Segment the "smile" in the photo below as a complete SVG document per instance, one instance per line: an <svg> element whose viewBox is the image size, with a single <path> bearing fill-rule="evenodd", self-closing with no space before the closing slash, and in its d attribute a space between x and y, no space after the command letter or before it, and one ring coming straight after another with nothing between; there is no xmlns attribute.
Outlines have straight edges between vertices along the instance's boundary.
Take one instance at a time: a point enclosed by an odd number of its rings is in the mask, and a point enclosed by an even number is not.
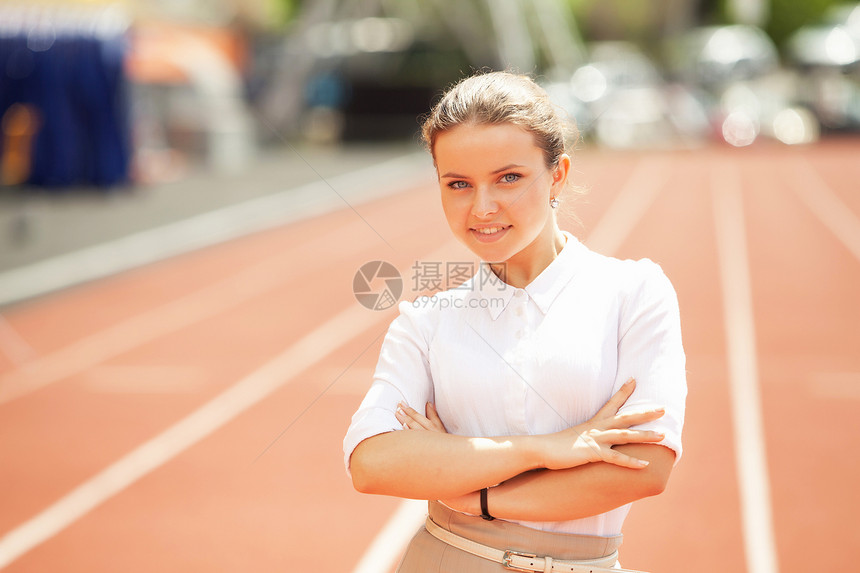
<svg viewBox="0 0 860 573"><path fill-rule="evenodd" d="M470 229L470 231L476 239L482 242L491 242L499 239L504 235L511 226L500 226L486 227L478 229L474 228Z"/></svg>

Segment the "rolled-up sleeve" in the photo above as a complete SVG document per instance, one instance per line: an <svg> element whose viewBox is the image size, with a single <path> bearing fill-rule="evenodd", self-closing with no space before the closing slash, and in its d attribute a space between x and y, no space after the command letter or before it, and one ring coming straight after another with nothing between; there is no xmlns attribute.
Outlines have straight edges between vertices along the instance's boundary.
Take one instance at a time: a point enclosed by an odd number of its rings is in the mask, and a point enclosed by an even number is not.
<svg viewBox="0 0 860 573"><path fill-rule="evenodd" d="M400 314L390 325L384 338L371 387L353 417L343 442L345 468L350 473L350 456L359 443L372 436L401 429L401 424L396 420L395 413L398 403L403 402L423 413L426 402L433 400L433 387L428 358L431 327L429 314L426 309L404 300L399 305Z"/></svg>
<svg viewBox="0 0 860 573"><path fill-rule="evenodd" d="M635 428L659 431L665 434L665 439L659 443L675 451L676 465L683 454L681 437L684 420L687 389L685 355L682 342L679 306L676 293L671 283L658 265L646 259L636 263L638 279L634 283L623 305L619 323L618 366L613 392L617 391L623 383L632 378L636 378L636 390L619 412L662 406L666 413L659 419Z"/></svg>

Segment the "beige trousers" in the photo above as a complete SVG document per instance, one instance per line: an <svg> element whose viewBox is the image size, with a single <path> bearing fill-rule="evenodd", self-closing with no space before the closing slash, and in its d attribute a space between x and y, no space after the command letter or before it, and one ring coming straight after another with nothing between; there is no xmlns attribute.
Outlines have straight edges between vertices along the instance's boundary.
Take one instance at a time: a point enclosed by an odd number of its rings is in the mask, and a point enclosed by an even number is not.
<svg viewBox="0 0 860 573"><path fill-rule="evenodd" d="M429 504L429 516L435 523L453 533L491 547L552 557L559 560L571 560L592 559L606 556L614 552L622 543L622 535L608 537L544 532L499 519L488 521L476 516L468 516L452 510L432 500ZM435 538L422 526L408 546L397 572L402 573L500 573L507 570L501 565L473 555L453 547Z"/></svg>

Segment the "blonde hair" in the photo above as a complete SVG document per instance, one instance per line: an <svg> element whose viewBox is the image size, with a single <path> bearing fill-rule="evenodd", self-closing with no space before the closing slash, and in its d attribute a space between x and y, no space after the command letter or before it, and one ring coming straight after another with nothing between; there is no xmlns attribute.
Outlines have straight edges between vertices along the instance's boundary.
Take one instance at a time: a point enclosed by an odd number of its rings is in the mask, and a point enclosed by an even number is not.
<svg viewBox="0 0 860 573"><path fill-rule="evenodd" d="M481 72L458 82L447 91L426 117L422 126L422 137L431 154L435 158L434 147L437 136L462 124L494 125L508 123L516 125L532 133L536 144L543 152L547 168L555 168L561 155L568 152L578 137L578 132L573 122L561 116L543 88L539 86L528 76L505 72Z"/></svg>

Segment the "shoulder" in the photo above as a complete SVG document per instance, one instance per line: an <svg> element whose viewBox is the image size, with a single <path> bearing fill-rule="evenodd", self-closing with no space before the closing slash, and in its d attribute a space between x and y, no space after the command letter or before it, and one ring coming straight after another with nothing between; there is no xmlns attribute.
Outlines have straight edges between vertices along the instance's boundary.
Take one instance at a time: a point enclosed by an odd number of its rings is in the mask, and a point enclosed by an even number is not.
<svg viewBox="0 0 860 573"><path fill-rule="evenodd" d="M447 309L459 307L475 294L473 286L474 276L457 287L446 290L436 292L430 295L417 296L412 301L404 300L399 303L399 309L413 315L431 319L445 313Z"/></svg>
<svg viewBox="0 0 860 573"><path fill-rule="evenodd" d="M471 287L471 278L458 288L454 288L429 295L418 296L412 300L403 300L398 304L399 316L394 320L408 323L415 329L419 330L429 342L441 322L452 316L455 312L473 307L468 302L477 295Z"/></svg>
<svg viewBox="0 0 860 573"><path fill-rule="evenodd" d="M636 260L627 259L623 260L589 251L586 277L596 295L612 299L619 312L619 318L623 324L643 315L655 315L675 316L679 314L677 294L670 280L660 265L652 260L647 258Z"/></svg>
<svg viewBox="0 0 860 573"><path fill-rule="evenodd" d="M653 291L674 292L674 288L660 265L648 258L636 260L628 259L620 259L600 254L593 251L588 251L588 264L589 274L593 279L602 283L608 288L613 288L623 295L632 295L644 291Z"/></svg>
<svg viewBox="0 0 860 573"><path fill-rule="evenodd" d="M678 298L673 285L660 265L648 258L636 260L622 260L597 254L593 254L591 267L595 283L602 286L603 296L611 297L617 310L619 337L640 340L656 340L656 336L661 333L668 336L667 340L677 341L680 349L680 312Z"/></svg>

